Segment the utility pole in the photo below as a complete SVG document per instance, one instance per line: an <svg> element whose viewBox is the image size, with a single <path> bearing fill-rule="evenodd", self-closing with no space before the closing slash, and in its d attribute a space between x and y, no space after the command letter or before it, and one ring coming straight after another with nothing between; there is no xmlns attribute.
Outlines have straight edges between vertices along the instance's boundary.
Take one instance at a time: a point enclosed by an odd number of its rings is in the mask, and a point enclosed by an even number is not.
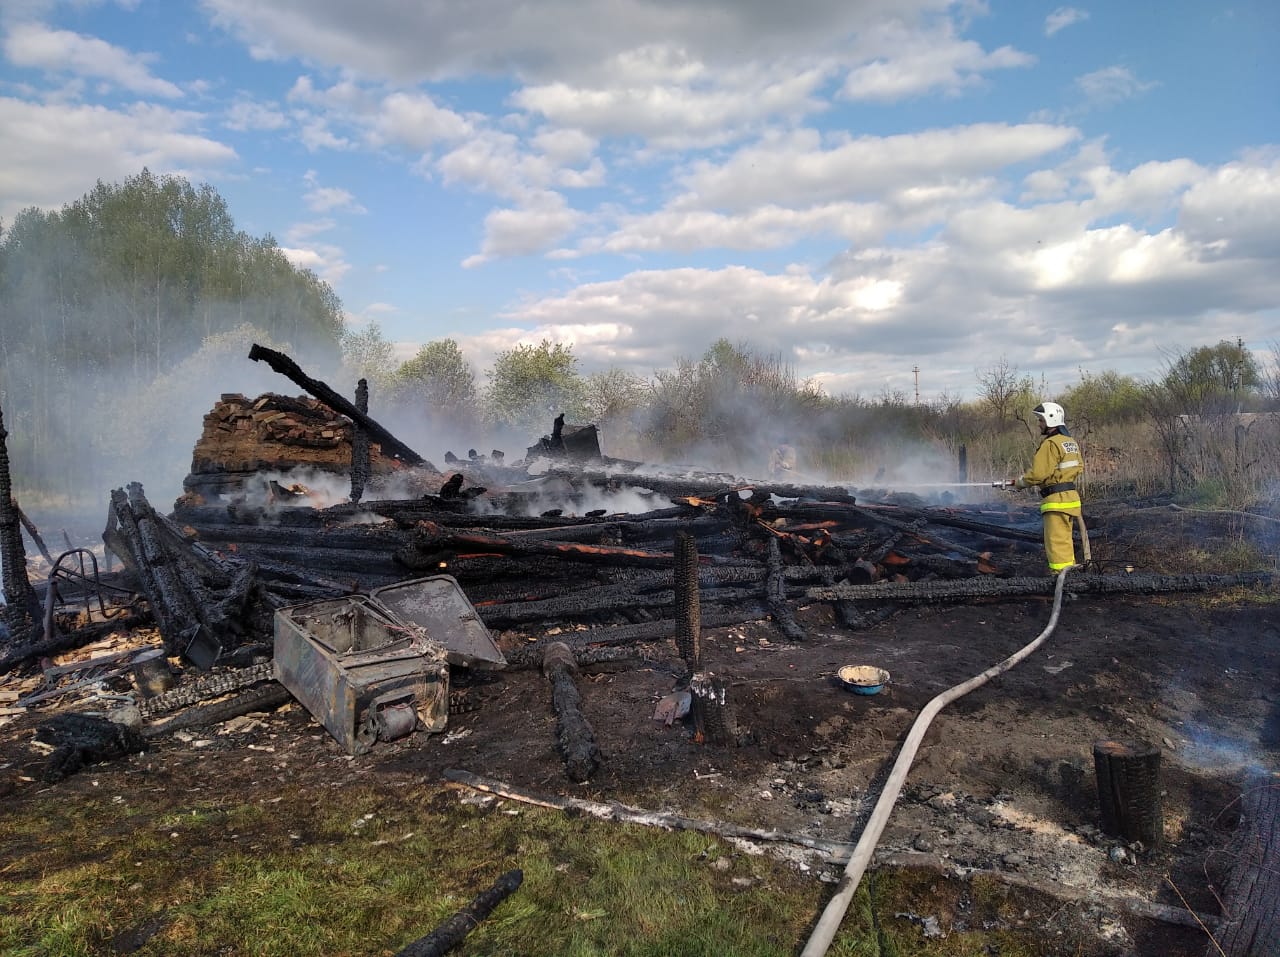
<svg viewBox="0 0 1280 957"><path fill-rule="evenodd" d="M915 405L918 406L920 397L919 386L919 368L917 364L913 369L915 385Z"/></svg>

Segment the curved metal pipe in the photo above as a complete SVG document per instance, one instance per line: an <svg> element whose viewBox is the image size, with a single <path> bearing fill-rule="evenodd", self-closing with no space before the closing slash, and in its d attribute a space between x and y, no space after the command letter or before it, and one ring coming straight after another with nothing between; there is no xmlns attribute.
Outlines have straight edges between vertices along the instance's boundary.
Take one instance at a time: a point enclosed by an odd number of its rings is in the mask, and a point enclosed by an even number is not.
<svg viewBox="0 0 1280 957"><path fill-rule="evenodd" d="M978 675L937 695L924 707L911 727L879 798L861 834L834 895L825 908L799 957L822 957L827 952L858 887L898 798L919 746L932 720L943 707L1011 668L1026 658L1042 644L1056 627L1060 612L1066 575L1077 566L1068 566L1058 574L1051 617L1047 626L1034 640L1007 658Z"/></svg>

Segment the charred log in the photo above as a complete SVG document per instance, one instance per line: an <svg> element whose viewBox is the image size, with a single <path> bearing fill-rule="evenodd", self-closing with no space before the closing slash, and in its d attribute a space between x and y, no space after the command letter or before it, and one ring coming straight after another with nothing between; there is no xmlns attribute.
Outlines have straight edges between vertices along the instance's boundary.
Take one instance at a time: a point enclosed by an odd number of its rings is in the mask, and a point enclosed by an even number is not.
<svg viewBox="0 0 1280 957"><path fill-rule="evenodd" d="M46 761L41 778L47 783L57 782L93 764L111 761L146 750L145 738L136 730L100 717L74 713L55 714L38 726L35 740L55 748Z"/></svg>
<svg viewBox="0 0 1280 957"><path fill-rule="evenodd" d="M955 581L908 582L883 582L872 585L841 585L808 589L807 595L810 599L827 601L878 600L929 602L973 598L1017 597L1052 594L1055 587L1055 577L1033 578L1029 577L1001 578L984 577ZM1154 575L1138 574L1116 575L1078 574L1068 577L1063 590L1076 594L1150 594L1184 592L1205 592L1234 587L1268 585L1275 579L1269 572L1231 575Z"/></svg>
<svg viewBox="0 0 1280 957"><path fill-rule="evenodd" d="M598 646L619 646L650 642L670 642L674 637L676 626L675 618L666 618L643 623L582 629L567 635L558 636L553 640L563 642L580 657L588 649ZM702 611L702 625L709 628L725 627L762 619L768 614L760 603L736 602L726 607L704 607ZM519 670L540 666L542 651L553 639L542 639L527 645L508 655L508 670Z"/></svg>
<svg viewBox="0 0 1280 957"><path fill-rule="evenodd" d="M369 480L371 467L370 458L370 436L361 423L353 421L353 429L351 443L351 486L350 499L352 503L358 504L363 496L364 489ZM367 416L369 392L367 379L362 378L358 380L355 398L355 407L361 413Z"/></svg>
<svg viewBox="0 0 1280 957"><path fill-rule="evenodd" d="M600 752L595 740L593 729L581 710L581 699L574 680L578 669L572 651L565 642L554 642L545 648L542 661L543 675L552 683L554 708L557 716L557 744L565 763L566 771L570 779L579 783L589 780L600 765Z"/></svg>
<svg viewBox="0 0 1280 957"><path fill-rule="evenodd" d="M728 695L728 684L723 677L704 672L693 675L689 688L692 697L691 708L694 723L696 740L716 746L728 746L737 743L737 729L733 708Z"/></svg>
<svg viewBox="0 0 1280 957"><path fill-rule="evenodd" d="M289 379L325 404L334 411L346 416L363 429L372 441L376 441L384 452L395 456L408 465L430 465L425 460L386 429L322 381L313 379L306 375L293 359L283 354L254 343L248 356L253 361L265 361L273 370Z"/></svg>
<svg viewBox="0 0 1280 957"><path fill-rule="evenodd" d="M182 729L217 724L249 713L273 711L293 699L287 689L275 682L249 689L227 699L189 708L173 717L159 721L145 727L143 733L145 738L153 738Z"/></svg>
<svg viewBox="0 0 1280 957"><path fill-rule="evenodd" d="M693 537L685 532L678 532L675 538L674 602L677 625L676 646L690 673L701 670L701 646L700 633L701 627L697 545Z"/></svg>
<svg viewBox="0 0 1280 957"><path fill-rule="evenodd" d="M397 953L395 957L440 957L461 944L464 938L504 900L518 889L523 879L523 871L516 869L504 874L487 890L478 895L470 904L428 935L408 945Z"/></svg>
<svg viewBox="0 0 1280 957"><path fill-rule="evenodd" d="M1280 953L1280 787L1261 779L1246 790L1242 798L1242 817L1232 849L1236 862L1227 884L1224 899L1224 914L1216 941L1205 953L1219 957L1250 957L1256 955Z"/></svg>
<svg viewBox="0 0 1280 957"><path fill-rule="evenodd" d="M2 581L4 605L0 612L0 623L7 627L8 635L0 634L0 639L6 639L10 645L20 645L31 641L36 622L41 619L40 607L26 573L26 554L22 540L18 507L14 501L7 445L8 434L4 425L3 412L0 408L0 577Z"/></svg>
<svg viewBox="0 0 1280 957"><path fill-rule="evenodd" d="M768 542L767 561L768 574L765 585L765 598L775 624L784 636L792 640L805 640L807 636L806 632L798 623L791 608L787 603L781 550L777 537L771 537Z"/></svg>

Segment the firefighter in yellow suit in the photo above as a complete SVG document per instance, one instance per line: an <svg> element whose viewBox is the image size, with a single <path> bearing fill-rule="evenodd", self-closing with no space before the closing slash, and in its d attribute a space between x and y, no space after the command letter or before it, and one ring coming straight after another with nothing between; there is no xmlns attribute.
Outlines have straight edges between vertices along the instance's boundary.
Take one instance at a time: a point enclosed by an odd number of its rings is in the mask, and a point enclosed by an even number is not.
<svg viewBox="0 0 1280 957"><path fill-rule="evenodd" d="M1055 402L1043 402L1033 410L1039 421L1043 438L1035 454L1033 463L1022 476L1009 481L1008 485L1014 488L1037 487L1042 500L1041 511L1045 546L1049 569L1055 574L1076 563L1072 532L1072 522L1081 515L1081 500L1077 483L1084 470L1084 461L1077 441L1071 437L1065 426L1065 409Z"/></svg>

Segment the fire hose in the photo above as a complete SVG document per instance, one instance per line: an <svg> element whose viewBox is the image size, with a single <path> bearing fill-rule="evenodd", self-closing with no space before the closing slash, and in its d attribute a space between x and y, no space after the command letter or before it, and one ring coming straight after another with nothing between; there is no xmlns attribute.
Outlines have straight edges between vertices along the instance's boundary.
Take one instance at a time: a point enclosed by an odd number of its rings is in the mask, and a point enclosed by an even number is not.
<svg viewBox="0 0 1280 957"><path fill-rule="evenodd" d="M942 708L1018 664L1036 650L1056 628L1063 598L1065 580L1068 572L1079 566L1069 566L1058 573L1050 619L1044 630L1031 642L1013 654L980 674L937 695L921 711L913 724L848 862L836 892L823 911L799 957L822 957L827 951L855 894L898 798L919 746L931 722Z"/></svg>

